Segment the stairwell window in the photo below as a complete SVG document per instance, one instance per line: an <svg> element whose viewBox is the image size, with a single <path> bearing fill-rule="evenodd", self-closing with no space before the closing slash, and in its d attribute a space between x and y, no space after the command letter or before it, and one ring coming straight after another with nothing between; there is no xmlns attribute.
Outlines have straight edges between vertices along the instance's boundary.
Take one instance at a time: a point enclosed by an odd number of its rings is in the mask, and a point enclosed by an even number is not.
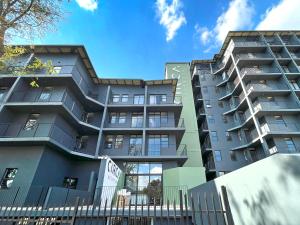
<svg viewBox="0 0 300 225"><path fill-rule="evenodd" d="M211 100L205 100L205 104L207 108L211 108L212 107L210 101Z"/></svg>
<svg viewBox="0 0 300 225"><path fill-rule="evenodd" d="M213 142L217 142L218 140L218 136L216 131L212 131L210 132L211 138L211 139Z"/></svg>
<svg viewBox="0 0 300 225"><path fill-rule="evenodd" d="M0 184L0 189L7 189L11 187L13 182L14 182L15 177L18 171L18 169L16 168L6 168L5 172L4 173L3 177Z"/></svg>

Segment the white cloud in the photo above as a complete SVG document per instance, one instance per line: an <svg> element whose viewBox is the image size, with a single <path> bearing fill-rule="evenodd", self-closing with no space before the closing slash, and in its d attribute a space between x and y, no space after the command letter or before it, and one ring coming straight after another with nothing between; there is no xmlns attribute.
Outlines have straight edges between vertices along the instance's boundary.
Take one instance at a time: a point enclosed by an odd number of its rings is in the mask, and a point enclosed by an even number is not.
<svg viewBox="0 0 300 225"><path fill-rule="evenodd" d="M300 7L300 1L298 0L281 0L277 5L272 7L268 9L264 15L262 20L259 23L256 28L258 30L281 30L296 29L300 29L300 15L299 11Z"/></svg>
<svg viewBox="0 0 300 225"><path fill-rule="evenodd" d="M76 1L80 7L86 10L93 11L97 9L98 5L98 4L97 0L76 0Z"/></svg>
<svg viewBox="0 0 300 225"><path fill-rule="evenodd" d="M166 40L167 42L173 39L176 34L178 29L183 25L186 24L186 19L184 14L182 10L181 11L182 5L182 3L178 0L172 0L172 3L168 4L165 0L156 0L156 6L157 14L160 20L159 23L166 28Z"/></svg>
<svg viewBox="0 0 300 225"><path fill-rule="evenodd" d="M198 25L195 26L195 32L199 37L203 45L207 45L208 44L212 46L217 46L222 44L228 32L231 31L244 29L248 29L252 27L252 19L255 12L254 7L250 4L249 0L231 0L228 7L217 19L215 26L210 30L206 27L202 27L202 28ZM212 47L209 47L207 51L211 51Z"/></svg>

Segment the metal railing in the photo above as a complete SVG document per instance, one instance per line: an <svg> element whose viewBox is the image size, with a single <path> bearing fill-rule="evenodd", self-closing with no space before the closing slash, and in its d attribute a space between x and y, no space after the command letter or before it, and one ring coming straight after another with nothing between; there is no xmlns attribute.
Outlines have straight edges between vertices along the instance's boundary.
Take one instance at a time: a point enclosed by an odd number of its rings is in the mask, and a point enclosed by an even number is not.
<svg viewBox="0 0 300 225"><path fill-rule="evenodd" d="M244 40L246 41L234 41L234 46L237 47L250 47L254 46L252 47L261 46L265 46L264 42L260 41L248 41Z"/></svg>
<svg viewBox="0 0 300 225"><path fill-rule="evenodd" d="M281 122L268 122L261 125L260 126L262 133L267 134L265 133L278 132L286 133L291 132L300 132L300 124L294 123L286 123L283 121Z"/></svg>
<svg viewBox="0 0 300 225"><path fill-rule="evenodd" d="M247 59L245 60L252 59L261 59L272 58L269 54L263 53L256 53L252 54L236 54L234 57L237 62L240 59Z"/></svg>
<svg viewBox="0 0 300 225"><path fill-rule="evenodd" d="M68 201L57 201L56 204L49 204L43 199L38 202L20 204L16 203L10 205L0 201L0 224L58 224L79 225L83 223L86 225L98 224L113 225L135 225L139 224L148 225L152 224L156 225L175 224L188 225L192 224L197 225L234 225L227 192L225 186L221 186L221 191L216 191L202 192L196 189L189 192L186 186L176 186L172 187L150 184L147 186L135 186L133 190L130 188L116 186L108 187L99 187L93 192L84 191L84 194L79 190L65 190L65 188L55 187L43 187L46 190L45 195L52 199L50 188L59 189L62 193L69 193L70 197L66 197L64 194L60 197ZM26 199L26 188L18 187L18 192L11 197L17 199L20 194L25 194ZM37 192L35 198L39 199L40 192ZM7 190L0 190L0 197L2 192L6 194Z"/></svg>
<svg viewBox="0 0 300 225"><path fill-rule="evenodd" d="M114 105L134 105L132 106L144 105L146 101L147 105L167 105L172 104L170 105L177 104L182 104L182 96L176 95L172 95L156 94L158 95L154 98L153 96L152 99L150 94L149 96L148 94L147 99L134 97L130 96L119 95L119 97L113 97L112 93L109 99L109 104ZM141 94L141 95L145 96L142 94Z"/></svg>
<svg viewBox="0 0 300 225"><path fill-rule="evenodd" d="M274 67L271 67L267 69L266 68L264 69L260 69L252 67L247 67L249 68L241 68L240 72L242 77L243 77L247 74L260 74L275 73L279 73L279 70Z"/></svg>
<svg viewBox="0 0 300 225"><path fill-rule="evenodd" d="M84 145L79 145L78 140L73 136L65 131L54 123L37 123L31 126L28 126L19 124L1 123L0 126L0 138L23 138L21 139L28 138L33 138L38 141L40 140L35 138L49 138L55 141L64 147L71 151L81 152L87 154L94 155L89 152L87 148L81 147Z"/></svg>
<svg viewBox="0 0 300 225"><path fill-rule="evenodd" d="M287 86L281 85L280 86L276 85L271 85L255 83L251 83L246 86L246 89L248 93L249 93L253 91L272 91L281 90L285 90L290 89Z"/></svg>
<svg viewBox="0 0 300 225"><path fill-rule="evenodd" d="M295 109L299 108L295 105L288 104L293 102L285 101L280 101L276 100L272 101L262 100L258 100L251 104L253 104L254 111L266 110L270 110L283 109L281 110L290 109Z"/></svg>
<svg viewBox="0 0 300 225"><path fill-rule="evenodd" d="M171 122L168 121L167 123L163 123L159 121L156 121L156 120L152 122L149 119L148 122L148 126L146 127L151 128L185 128L184 118L180 118L176 124L175 121L171 121Z"/></svg>
<svg viewBox="0 0 300 225"><path fill-rule="evenodd" d="M180 144L179 146L175 144L165 144L161 143L163 144L147 144L146 147L146 155L149 156L187 156L187 148L185 144Z"/></svg>
<svg viewBox="0 0 300 225"><path fill-rule="evenodd" d="M73 98L71 94L66 90L58 95L55 93L50 94L48 98L42 98L42 90L39 92L23 91L19 91L13 92L9 100L9 102L35 102L44 103L57 102L61 103L79 120L83 122L88 123L92 125L99 126L100 121L96 121L90 122L86 120L85 121L84 115L88 114L84 110L82 106L77 103Z"/></svg>

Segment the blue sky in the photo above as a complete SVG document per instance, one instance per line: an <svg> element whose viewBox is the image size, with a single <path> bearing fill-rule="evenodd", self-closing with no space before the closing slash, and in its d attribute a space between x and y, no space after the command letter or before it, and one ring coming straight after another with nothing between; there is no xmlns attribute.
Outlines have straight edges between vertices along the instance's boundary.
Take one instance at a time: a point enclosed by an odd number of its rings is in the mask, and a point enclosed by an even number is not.
<svg viewBox="0 0 300 225"><path fill-rule="evenodd" d="M68 12L63 20L57 24L57 31L48 33L42 38L34 40L21 40L22 43L51 44L84 44L99 77L110 78L163 79L165 62L175 61L179 62L210 58L219 51L221 43L229 30L270 29L300 29L300 18L299 14L300 0L98 0L71 0L70 3L65 2L64 7ZM280 12L280 17L277 12Z"/></svg>

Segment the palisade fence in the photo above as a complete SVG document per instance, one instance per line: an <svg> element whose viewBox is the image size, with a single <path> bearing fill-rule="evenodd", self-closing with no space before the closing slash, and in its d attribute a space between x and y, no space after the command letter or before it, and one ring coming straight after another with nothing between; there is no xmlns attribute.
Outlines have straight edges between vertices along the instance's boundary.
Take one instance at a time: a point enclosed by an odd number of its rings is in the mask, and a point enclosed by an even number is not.
<svg viewBox="0 0 300 225"><path fill-rule="evenodd" d="M222 185L220 193L213 193L203 192L192 195L185 187L163 187L162 190L157 192L158 188L151 191L140 188L135 189L137 194L121 188L111 187L101 187L92 192L56 187L51 187L47 188L41 187L0 189L0 224L11 225L23 224L54 225L60 224L81 225L162 225L234 225L227 196L226 188Z"/></svg>

